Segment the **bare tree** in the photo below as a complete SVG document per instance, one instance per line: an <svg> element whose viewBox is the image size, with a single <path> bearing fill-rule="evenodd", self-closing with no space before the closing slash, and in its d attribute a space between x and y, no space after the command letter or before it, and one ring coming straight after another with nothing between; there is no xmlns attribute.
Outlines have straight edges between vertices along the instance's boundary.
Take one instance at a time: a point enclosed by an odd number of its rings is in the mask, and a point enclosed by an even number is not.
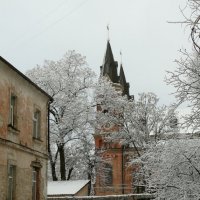
<svg viewBox="0 0 200 200"><path fill-rule="evenodd" d="M200 22L200 1L198 0L186 0L185 3L186 4L182 7L180 7L180 11L181 11L183 17L183 21L173 22L170 23L178 23L186 25L186 28L189 28L191 40L192 40L194 48L199 54L200 50L200 26L199 28Z"/></svg>
<svg viewBox="0 0 200 200"><path fill-rule="evenodd" d="M193 129L193 131L197 131L199 128L199 120L200 108L199 106L200 94L200 48L200 2L199 0L188 0L185 7L181 11L185 21L178 23L182 23L186 24L186 28L189 28L190 32L190 37L192 41L193 45L192 51L188 50L180 50L181 58L176 60L177 65L176 69L172 72L167 70L167 75L166 80L167 84L173 85L175 89L174 93L177 100L181 103L186 102L191 109L191 114L186 117L185 125L186 127L191 126Z"/></svg>
<svg viewBox="0 0 200 200"><path fill-rule="evenodd" d="M198 53L197 52L189 53L185 50L181 51L182 55L182 58L180 60L176 60L177 65L176 70L172 72L168 71L168 75L166 79L166 82L171 85L173 85L176 90L174 94L175 94L175 96L179 102L187 102L189 107L191 108L191 114L186 117L185 126L191 126L195 132L199 129L200 117L199 119L200 113L200 105L199 107L200 101L200 57Z"/></svg>

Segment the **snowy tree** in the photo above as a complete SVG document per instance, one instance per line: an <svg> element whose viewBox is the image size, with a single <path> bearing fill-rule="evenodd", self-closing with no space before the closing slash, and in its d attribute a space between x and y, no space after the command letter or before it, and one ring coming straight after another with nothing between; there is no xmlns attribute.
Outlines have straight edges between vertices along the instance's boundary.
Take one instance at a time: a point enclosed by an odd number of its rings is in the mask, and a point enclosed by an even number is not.
<svg viewBox="0 0 200 200"><path fill-rule="evenodd" d="M120 90L116 91L112 85L112 84L103 80L97 91L97 100L98 104L101 108L100 112L98 112L97 125L98 129L105 131L106 124L110 124L114 128L114 132L111 136L110 140L117 139L122 139L123 144L127 144L133 146L138 146L144 149L146 144L153 140L155 141L159 140L164 137L166 133L170 133L178 128L177 124L177 120L175 111L178 105L174 104L168 107L163 105L162 107L158 105L159 98L153 93L143 93L139 94L138 100L129 99L125 96L122 96Z"/></svg>
<svg viewBox="0 0 200 200"><path fill-rule="evenodd" d="M200 112L199 106L200 92L200 67L199 63L200 55L200 45L199 41L200 31L199 23L200 19L200 0L188 0L185 7L181 11L184 17L184 21L180 22L186 24L190 29L190 34L194 49L190 54L188 50L180 50L181 58L176 60L177 66L173 72L168 72L166 82L174 86L175 90L174 94L179 104L186 102L191 109L191 113L183 118L186 120L183 122L184 128L190 128L191 134L177 134L172 137L161 140L155 145L150 147L148 153L141 156L139 162L144 164L145 179L147 184L151 189L153 186L157 194L157 199L169 199L173 200L178 199L200 199L199 187L200 169L199 162L200 164L199 156L200 152L199 137L194 133L199 131L199 124L200 120L199 116Z"/></svg>
<svg viewBox="0 0 200 200"><path fill-rule="evenodd" d="M86 179L91 180L90 182L89 193L93 194L93 188L95 173L94 168L96 163L95 148L94 143L94 139L92 134L94 130L89 127L84 127L88 130L86 130L82 133L78 142L77 144L77 141L73 141L69 144L65 150L69 156L67 157L66 162L66 167L71 173L71 179Z"/></svg>
<svg viewBox="0 0 200 200"><path fill-rule="evenodd" d="M200 199L199 186L199 175L200 169L199 162L200 147L198 139L193 132L199 131L199 127L200 117L199 119L200 109L199 105L200 101L200 66L199 61L200 57L200 45L199 41L200 29L199 25L200 15L200 1L193 0L189 0L181 11L184 17L184 21L180 22L186 24L190 29L190 34L194 49L191 54L188 50L180 50L181 58L176 60L177 66L173 72L168 72L166 82L174 87L175 91L174 93L178 103L188 102L187 103L191 110L191 113L183 118L185 119L183 126L192 132L188 136L184 134L178 134L175 138L161 141L155 146L151 150L148 155L143 157L140 161L146 163L146 179L150 187L154 186L157 193L157 199L162 198L175 200L176 199Z"/></svg>
<svg viewBox="0 0 200 200"><path fill-rule="evenodd" d="M60 176L61 180L66 180L66 160L69 159L67 154L71 155L71 152L66 151L67 146L71 141L76 140L82 140L84 127L89 125L88 120L90 115L91 107L90 101L91 97L89 97L91 87L93 86L94 72L92 72L90 68L88 68L85 58L79 54L74 51L68 51L63 57L63 58L57 61L45 61L44 66L38 66L31 70L27 72L27 76L32 80L53 97L54 101L50 106L50 137L49 154L52 177L53 180L57 180L58 176L56 173L56 168L58 168L58 162L60 166ZM68 179L70 178L70 175L74 169L72 166L67 169L69 170Z"/></svg>
<svg viewBox="0 0 200 200"><path fill-rule="evenodd" d="M146 148L149 143L155 142L155 143L165 136L173 131L178 129L175 110L177 107L177 105L172 105L168 107L164 105L160 106L158 104L159 98L153 93L140 93L138 100L131 102L130 100L128 106L124 107L124 111L122 116L123 122L122 120L123 125L120 130L120 135L121 133L124 139L124 142L130 144L135 147Z"/></svg>
<svg viewBox="0 0 200 200"><path fill-rule="evenodd" d="M136 100L130 99L125 96L122 96L120 90L116 90L110 82L105 79L101 79L99 84L96 95L97 101L99 108L97 112L97 125L96 125L98 133L107 133L105 139L108 142L119 142L123 145L127 147L134 147L137 156L130 159L130 164L137 165L140 169L135 179L137 183L135 184L141 184L146 185L145 174L145 168L148 168L141 158L151 156L150 152L162 140L172 135L175 131L178 132L178 123L176 115L176 109L178 105L174 104L168 107L166 106L160 106L158 103L158 97L153 93L143 93L139 94L139 98ZM139 173L142 174L139 178Z"/></svg>
<svg viewBox="0 0 200 200"><path fill-rule="evenodd" d="M200 199L199 185L200 187L200 150L199 139L196 138L186 137L182 135L178 135L180 137L171 139L158 141L160 142L151 148L149 150L148 154L143 154L140 158L140 163L144 163L143 167L145 174L145 178L147 187L152 191L156 192L156 199L164 199L177 200L175 199L183 200Z"/></svg>

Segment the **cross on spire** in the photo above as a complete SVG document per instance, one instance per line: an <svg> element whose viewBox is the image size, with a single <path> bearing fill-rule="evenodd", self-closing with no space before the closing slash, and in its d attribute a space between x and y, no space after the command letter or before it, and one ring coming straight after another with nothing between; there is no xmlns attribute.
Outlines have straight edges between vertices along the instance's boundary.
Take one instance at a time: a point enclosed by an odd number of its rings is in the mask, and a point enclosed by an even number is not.
<svg viewBox="0 0 200 200"><path fill-rule="evenodd" d="M107 38L108 36L107 41L110 41L109 34L109 23L107 26Z"/></svg>
<svg viewBox="0 0 200 200"><path fill-rule="evenodd" d="M120 53L121 63L122 66L122 51L120 49Z"/></svg>

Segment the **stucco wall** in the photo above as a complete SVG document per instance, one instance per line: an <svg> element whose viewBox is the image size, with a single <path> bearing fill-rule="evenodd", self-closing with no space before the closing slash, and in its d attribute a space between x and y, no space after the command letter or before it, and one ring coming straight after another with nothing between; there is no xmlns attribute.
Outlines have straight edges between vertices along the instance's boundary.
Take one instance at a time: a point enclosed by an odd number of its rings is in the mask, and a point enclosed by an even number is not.
<svg viewBox="0 0 200 200"><path fill-rule="evenodd" d="M81 190L77 192L75 196L88 196L89 190L88 192L89 186L89 182L88 184L84 186Z"/></svg>
<svg viewBox="0 0 200 200"><path fill-rule="evenodd" d="M16 166L15 200L32 200L32 163L35 162L41 164L40 173L40 194L41 200L46 200L46 186L47 178L46 180L47 155L47 116L48 112L47 109L48 97L21 76L0 59L0 153L0 200L6 200L8 184L8 164L10 163ZM41 112L41 136L40 140L34 139L32 134L33 126L33 113L37 107ZM14 128L9 125L9 119L10 99L11 93L17 96L17 110L16 114L17 118L17 126Z"/></svg>
<svg viewBox="0 0 200 200"><path fill-rule="evenodd" d="M48 101L47 97L43 94L27 81L22 77L18 75L15 71L11 69L5 64L0 61L0 106L0 117L3 121L0 129L1 133L1 137L6 139L10 139L15 142L19 142L23 145L33 148L35 148L40 151L46 153L47 149L44 142L46 145L47 136L46 131L47 133L47 101ZM20 133L16 138L15 135L17 134L7 134L9 127L8 128L9 118L9 112L10 98L11 92L17 96L17 128ZM35 108L38 108L41 112L41 140L43 143L42 145L37 145L41 143L35 142L32 138L32 125L33 113ZM11 130L9 132L18 133Z"/></svg>

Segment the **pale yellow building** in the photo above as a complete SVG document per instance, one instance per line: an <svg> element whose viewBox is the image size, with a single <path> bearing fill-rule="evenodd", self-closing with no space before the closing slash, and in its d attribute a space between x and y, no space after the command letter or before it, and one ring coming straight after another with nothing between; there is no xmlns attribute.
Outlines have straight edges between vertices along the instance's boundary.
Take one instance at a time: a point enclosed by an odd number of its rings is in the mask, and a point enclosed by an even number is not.
<svg viewBox="0 0 200 200"><path fill-rule="evenodd" d="M47 171L48 149L48 108L52 98L29 79L8 62L4 58L0 57L0 200L45 200L47 196Z"/></svg>

